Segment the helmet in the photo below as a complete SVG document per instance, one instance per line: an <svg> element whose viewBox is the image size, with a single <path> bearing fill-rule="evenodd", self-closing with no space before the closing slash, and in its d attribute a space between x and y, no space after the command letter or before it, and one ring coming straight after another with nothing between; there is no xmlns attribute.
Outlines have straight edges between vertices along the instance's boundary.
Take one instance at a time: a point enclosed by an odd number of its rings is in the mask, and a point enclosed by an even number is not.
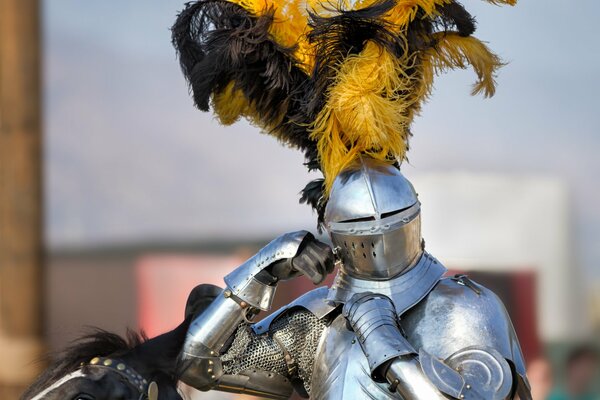
<svg viewBox="0 0 600 400"><path fill-rule="evenodd" d="M341 258L343 271L359 279L382 280L393 278L417 263L423 251L420 228L420 204L413 186L400 172L395 166L366 157L361 157L358 161L341 172L334 181L325 211L324 222L337 254Z"/></svg>

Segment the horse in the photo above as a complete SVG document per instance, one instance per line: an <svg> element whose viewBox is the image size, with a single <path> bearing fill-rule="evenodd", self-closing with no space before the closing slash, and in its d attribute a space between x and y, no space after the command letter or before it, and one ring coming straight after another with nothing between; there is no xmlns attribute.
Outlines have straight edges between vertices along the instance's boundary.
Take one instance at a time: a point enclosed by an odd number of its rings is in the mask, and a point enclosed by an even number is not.
<svg viewBox="0 0 600 400"><path fill-rule="evenodd" d="M143 333L128 331L126 338L98 329L78 339L57 355L50 365L29 387L22 396L20 400L183 400L177 389L178 378L183 367L177 360L186 336L188 327L194 317L204 310L222 290L214 285L199 285L190 292L186 305L184 321L173 330L149 340Z"/></svg>

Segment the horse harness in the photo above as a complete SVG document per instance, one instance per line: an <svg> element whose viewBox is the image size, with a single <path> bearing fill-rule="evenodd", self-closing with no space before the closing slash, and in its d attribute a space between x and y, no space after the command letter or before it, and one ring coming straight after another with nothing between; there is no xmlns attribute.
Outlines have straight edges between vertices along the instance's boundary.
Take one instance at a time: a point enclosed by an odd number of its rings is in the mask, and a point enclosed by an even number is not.
<svg viewBox="0 0 600 400"><path fill-rule="evenodd" d="M124 382L133 387L140 393L138 400L158 400L158 386L156 382L149 382L144 378L133 368L124 363L123 361L116 359L101 357L95 357L87 363L81 362L80 368L58 380L30 400L41 400L49 393L69 381L73 379L87 376L83 371L84 368L93 369L107 369L116 373L122 378Z"/></svg>

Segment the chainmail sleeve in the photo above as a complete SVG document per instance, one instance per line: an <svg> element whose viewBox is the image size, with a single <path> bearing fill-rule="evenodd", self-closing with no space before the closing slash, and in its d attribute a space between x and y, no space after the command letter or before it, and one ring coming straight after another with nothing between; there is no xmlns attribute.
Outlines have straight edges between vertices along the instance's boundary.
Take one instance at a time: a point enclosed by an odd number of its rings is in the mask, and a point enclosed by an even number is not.
<svg viewBox="0 0 600 400"><path fill-rule="evenodd" d="M268 333L256 335L249 326L245 324L240 325L228 350L221 357L224 373L234 375L244 371L257 370L276 373L292 380L300 380L306 393L310 395L311 378L315 356L319 340L325 328L325 323L305 309L297 308L284 313L272 323Z"/></svg>

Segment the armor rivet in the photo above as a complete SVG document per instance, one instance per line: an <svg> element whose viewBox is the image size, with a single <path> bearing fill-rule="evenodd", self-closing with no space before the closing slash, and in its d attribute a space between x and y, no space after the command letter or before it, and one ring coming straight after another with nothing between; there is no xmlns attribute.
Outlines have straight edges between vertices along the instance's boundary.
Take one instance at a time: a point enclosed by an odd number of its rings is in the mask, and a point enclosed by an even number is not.
<svg viewBox="0 0 600 400"><path fill-rule="evenodd" d="M210 352L211 355L215 355L215 352L213 351Z"/></svg>
<svg viewBox="0 0 600 400"><path fill-rule="evenodd" d="M213 365L214 364L212 360L209 360L208 364L211 365Z"/></svg>
<svg viewBox="0 0 600 400"><path fill-rule="evenodd" d="M465 398L464 394L462 394L459 396L461 399Z"/></svg>
<svg viewBox="0 0 600 400"><path fill-rule="evenodd" d="M240 306L243 308L246 308L247 307L247 303L245 301L241 301L243 302L240 302Z"/></svg>
<svg viewBox="0 0 600 400"><path fill-rule="evenodd" d="M118 369L116 370L122 371L126 368L125 364L121 363L119 363L116 368Z"/></svg>
<svg viewBox="0 0 600 400"><path fill-rule="evenodd" d="M213 376L212 374L211 379L215 379L216 378L214 374Z"/></svg>
<svg viewBox="0 0 600 400"><path fill-rule="evenodd" d="M356 343L356 340L354 339L353 338L351 343L354 344Z"/></svg>
<svg viewBox="0 0 600 400"><path fill-rule="evenodd" d="M213 371L210 367L207 371L209 374L213 372Z"/></svg>
<svg viewBox="0 0 600 400"><path fill-rule="evenodd" d="M94 357L96 358L93 358L90 362L91 365L95 365L99 363L100 359L99 357Z"/></svg>
<svg viewBox="0 0 600 400"><path fill-rule="evenodd" d="M225 298L229 298L231 296L232 292L229 290L225 290L224 295Z"/></svg>
<svg viewBox="0 0 600 400"><path fill-rule="evenodd" d="M104 366L108 366L112 365L112 362L114 362L110 359L106 359L103 363Z"/></svg>

